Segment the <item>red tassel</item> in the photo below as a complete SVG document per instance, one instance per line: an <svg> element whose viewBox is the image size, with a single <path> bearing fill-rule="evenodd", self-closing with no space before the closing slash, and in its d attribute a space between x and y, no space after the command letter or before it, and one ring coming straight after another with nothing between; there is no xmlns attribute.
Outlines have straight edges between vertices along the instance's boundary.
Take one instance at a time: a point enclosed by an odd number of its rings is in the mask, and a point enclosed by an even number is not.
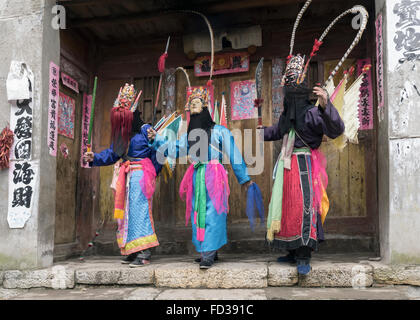
<svg viewBox="0 0 420 320"><path fill-rule="evenodd" d="M213 80L208 80L207 84L205 84L209 87L213 85Z"/></svg>
<svg viewBox="0 0 420 320"><path fill-rule="evenodd" d="M254 102L254 106L257 107L261 107L264 100L265 99L255 99Z"/></svg>
<svg viewBox="0 0 420 320"><path fill-rule="evenodd" d="M321 46L323 42L319 41L317 40L319 39L315 39L312 51L310 55L311 57L315 56L317 51L319 51L320 47Z"/></svg>
<svg viewBox="0 0 420 320"><path fill-rule="evenodd" d="M169 54L165 53L161 55L158 61L158 69L160 73L163 73L165 69L165 64L166 58L169 56L167 55Z"/></svg>
<svg viewBox="0 0 420 320"><path fill-rule="evenodd" d="M286 64L288 64L290 60L293 56L294 55L291 55L287 56L286 60Z"/></svg>

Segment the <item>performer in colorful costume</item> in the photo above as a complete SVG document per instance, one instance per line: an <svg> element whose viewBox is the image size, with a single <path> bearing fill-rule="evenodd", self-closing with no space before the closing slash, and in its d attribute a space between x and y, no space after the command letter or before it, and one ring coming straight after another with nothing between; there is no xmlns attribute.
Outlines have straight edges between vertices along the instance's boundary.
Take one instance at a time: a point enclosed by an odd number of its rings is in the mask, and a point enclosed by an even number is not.
<svg viewBox="0 0 420 320"><path fill-rule="evenodd" d="M192 163L187 170L180 186L180 196L186 203L186 225L191 219L192 229L192 241L197 251L201 253L201 257L195 261L200 263L200 268L205 269L211 267L217 257L217 250L227 243L227 230L226 219L229 208L228 204L229 190L227 172L221 163L224 154L228 157L239 184L249 186L252 182L247 172L247 168L241 155L235 144L234 139L230 131L223 126L216 125L213 121L208 110L208 96L206 88L200 87L195 89L189 97L188 102L190 117L187 132L181 136L179 140L170 141L158 134L153 129L149 129L149 138L152 147L167 156L173 158L177 158L188 155ZM195 134L204 134L197 140ZM198 151L196 144L200 145ZM195 155L193 149L197 150Z"/></svg>
<svg viewBox="0 0 420 320"><path fill-rule="evenodd" d="M137 109L137 103L140 93L135 101L135 93L134 86L126 84L117 98L111 111L112 140L111 147L99 153L85 153L85 158L91 166L105 166L114 164L121 159L122 161L118 171L118 176L114 177L113 186L115 183L115 198L114 217L118 222L117 241L122 255L126 256L122 263L130 263L129 267L137 267L150 263L151 254L150 248L160 245L155 232L152 211L152 198L155 188L155 180L162 167L157 161L155 149L149 148L147 131L151 126L143 122Z"/></svg>
<svg viewBox="0 0 420 320"><path fill-rule="evenodd" d="M310 265L311 251L317 249L318 241L324 240L322 227L329 208L329 203L326 191L328 180L326 172L326 159L319 149L324 134L333 140L343 134L345 127L339 113L332 103L326 90L320 87L314 87L313 92L319 98L317 106L311 104L308 97L311 91L307 86L306 74L309 62L319 49L325 36L336 22L348 13L361 13L362 21L360 29L350 48L329 77L329 82L360 38L367 24L367 12L362 6L356 6L337 17L328 27L319 39L316 39L311 53L305 64L305 58L300 55L293 55L293 48L296 29L304 12L312 1L308 0L300 12L293 29L290 51L282 83L284 90L284 110L280 117L278 124L271 127L259 127L264 129L264 141L272 141L282 139L282 148L273 173L274 182L267 221L267 240L275 247L290 251L287 256L278 258L277 262L288 262L297 263L298 274L307 274L311 270Z"/></svg>

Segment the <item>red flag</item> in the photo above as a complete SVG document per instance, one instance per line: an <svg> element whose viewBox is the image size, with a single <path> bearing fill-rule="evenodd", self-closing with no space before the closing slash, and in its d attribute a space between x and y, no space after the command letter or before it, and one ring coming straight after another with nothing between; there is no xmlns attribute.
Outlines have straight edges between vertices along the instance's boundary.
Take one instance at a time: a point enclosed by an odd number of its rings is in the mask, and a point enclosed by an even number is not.
<svg viewBox="0 0 420 320"><path fill-rule="evenodd" d="M222 101L220 115L220 125L225 126L227 129L226 109L226 102L224 94L222 94Z"/></svg>

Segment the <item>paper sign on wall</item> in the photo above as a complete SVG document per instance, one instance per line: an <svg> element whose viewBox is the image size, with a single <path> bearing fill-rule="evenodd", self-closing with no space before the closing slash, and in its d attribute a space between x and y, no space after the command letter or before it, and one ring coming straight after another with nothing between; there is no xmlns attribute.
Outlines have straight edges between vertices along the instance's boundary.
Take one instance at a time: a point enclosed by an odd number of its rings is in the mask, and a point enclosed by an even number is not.
<svg viewBox="0 0 420 320"><path fill-rule="evenodd" d="M12 61L7 83L8 94L13 98L20 98L17 100L10 100L11 105L10 122L10 128L14 133L14 140L10 155L10 160L31 160L32 144L33 118L33 106L34 76L31 70L25 63L21 62ZM10 79L17 76L16 72L20 73L24 70L20 81L15 81L9 82ZM26 90L29 94L29 97L24 99L22 97L26 96ZM17 94L21 90L24 94L22 95Z"/></svg>
<svg viewBox="0 0 420 320"><path fill-rule="evenodd" d="M49 99L48 122L48 129L47 140L50 156L57 156L57 130L58 110L59 88L59 67L51 61L50 63L49 89Z"/></svg>
<svg viewBox="0 0 420 320"><path fill-rule="evenodd" d="M10 228L24 228L25 224L31 215L35 196L37 192L35 188L38 177L39 167L39 160L34 161L15 161L11 162L9 170L9 190L8 209L7 220Z"/></svg>

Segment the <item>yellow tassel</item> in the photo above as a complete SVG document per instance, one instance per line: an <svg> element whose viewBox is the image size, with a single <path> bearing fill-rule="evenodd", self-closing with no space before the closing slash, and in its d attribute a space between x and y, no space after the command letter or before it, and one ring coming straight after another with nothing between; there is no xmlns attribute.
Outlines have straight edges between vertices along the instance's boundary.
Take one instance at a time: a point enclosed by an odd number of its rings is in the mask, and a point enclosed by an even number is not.
<svg viewBox="0 0 420 320"><path fill-rule="evenodd" d="M267 239L268 241L272 241L274 239L274 235L280 232L281 226L281 221L277 220L275 220L271 222L271 225L268 231L267 232Z"/></svg>
<svg viewBox="0 0 420 320"><path fill-rule="evenodd" d="M320 211L322 224L324 224L324 222L326 218L329 208L329 201L326 190L324 189L322 198L321 202L321 206Z"/></svg>
<svg viewBox="0 0 420 320"><path fill-rule="evenodd" d="M123 219L124 217L124 210L120 209L115 209L114 212L114 218L117 219Z"/></svg>

